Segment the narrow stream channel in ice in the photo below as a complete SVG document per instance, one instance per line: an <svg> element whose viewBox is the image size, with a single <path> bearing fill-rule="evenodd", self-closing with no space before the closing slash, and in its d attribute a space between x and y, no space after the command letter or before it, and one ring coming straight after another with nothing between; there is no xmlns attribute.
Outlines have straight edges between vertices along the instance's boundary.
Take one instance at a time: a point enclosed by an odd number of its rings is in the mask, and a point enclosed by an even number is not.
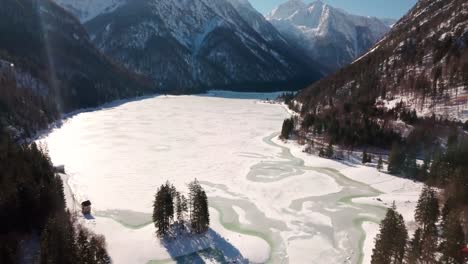
<svg viewBox="0 0 468 264"><path fill-rule="evenodd" d="M129 102L95 111L78 114L66 120L63 125L40 140L47 144L54 164L64 164L68 174L66 180L75 200L68 206L77 209L77 203L85 199L93 201L93 220L81 220L97 232L105 235L111 255L115 263L134 263L201 262L223 262L236 261L240 263L362 263L362 249L365 237L362 227L363 222L379 222L385 212L383 207L354 203L353 198L379 196L380 192L365 184L347 178L334 168L307 166L303 160L292 155L288 148L277 143L278 130L288 114L281 106L261 103L256 99L276 96L271 94L250 96L243 94L217 92L203 96L157 97ZM212 215L212 233L196 241L182 240L183 250L173 242L162 243L155 237L151 217L153 196L159 186L169 179L179 190L186 191L186 183L197 177L208 193Z"/></svg>

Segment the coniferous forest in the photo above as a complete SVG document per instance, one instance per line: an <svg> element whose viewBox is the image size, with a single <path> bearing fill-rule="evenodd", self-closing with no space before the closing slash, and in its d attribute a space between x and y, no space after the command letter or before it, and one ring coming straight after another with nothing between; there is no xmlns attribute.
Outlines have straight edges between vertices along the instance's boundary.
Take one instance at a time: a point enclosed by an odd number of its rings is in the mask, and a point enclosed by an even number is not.
<svg viewBox="0 0 468 264"><path fill-rule="evenodd" d="M34 143L29 145L16 143L0 127L0 263L14 264L19 263L62 264L71 263L80 263L99 264L110 263L110 258L106 250L105 239L92 233L76 222L76 217L66 210L62 179L55 175L54 169L46 151ZM22 259L30 253L27 246L28 242L39 245L39 250L32 253L31 259L26 260Z"/></svg>
<svg viewBox="0 0 468 264"><path fill-rule="evenodd" d="M210 220L208 202L208 197L198 181L195 180L188 184L189 193L187 197L176 190L176 189L172 184L168 182L160 187L156 193L153 208L153 221L159 237L164 237L170 233L174 224L185 226L186 220L194 234L201 234L207 232L209 228Z"/></svg>

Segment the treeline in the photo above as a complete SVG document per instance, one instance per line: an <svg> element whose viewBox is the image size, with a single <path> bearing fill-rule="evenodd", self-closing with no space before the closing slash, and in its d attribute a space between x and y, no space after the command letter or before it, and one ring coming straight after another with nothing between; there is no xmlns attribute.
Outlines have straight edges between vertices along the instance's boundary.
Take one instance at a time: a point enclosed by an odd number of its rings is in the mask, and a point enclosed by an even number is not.
<svg viewBox="0 0 468 264"><path fill-rule="evenodd" d="M391 150L389 158L388 171L393 174L398 175L402 175L408 178L426 183L443 189L452 196L456 197L458 203L468 206L468 166L467 162L468 158L468 140L466 133L457 128L453 128L447 138L445 146L441 146L434 143L432 146L428 144L431 140L425 143L423 137L418 137L418 144L410 143L404 145L395 143ZM422 164L418 164L416 157L420 153L424 154ZM429 128L426 133L431 133ZM422 153L418 147L424 150Z"/></svg>
<svg viewBox="0 0 468 264"><path fill-rule="evenodd" d="M48 124L56 120L59 116L58 110L53 101L49 98L38 94L31 89L23 87L19 87L15 76L13 72L8 70L3 70L0 65L0 124L6 127L9 126L9 133L16 137L30 137L38 130L46 128Z"/></svg>
<svg viewBox="0 0 468 264"><path fill-rule="evenodd" d="M12 264L20 263L22 250L21 241L32 240L34 244L33 234L39 234L39 249L34 256L33 263L47 264L78 263L109 263L110 259L105 248L104 238L96 236L77 224L72 216L66 211L63 184L60 178L55 175L54 169L48 156L42 149L35 144L27 145L20 145L16 143L4 132L4 128L0 127L0 263Z"/></svg>
<svg viewBox="0 0 468 264"><path fill-rule="evenodd" d="M309 132L316 136L326 136L331 143L351 147L366 145L381 147L387 147L395 141L400 141L401 137L393 129L389 124L381 124L379 116L390 115L383 110L373 107L366 103L356 105L344 104L342 111L335 109L323 112L309 113L305 115L300 126L303 131Z"/></svg>
<svg viewBox="0 0 468 264"><path fill-rule="evenodd" d="M447 133L447 127L451 130L462 129L466 130L466 123L454 121L442 118L438 118L434 115L429 117L419 117L415 110L408 110L403 103L399 103L391 109L387 109L368 101L366 102L344 103L335 105L325 110L318 107L311 112L302 113L301 116L294 117L284 120L282 132L282 137L286 139L293 133L299 138L307 136L323 138L330 143L352 149L356 147L376 147L390 149L394 143L398 143L406 145L413 151L418 152L431 151L437 143L437 138ZM401 128L410 131L409 135L403 138ZM290 103L292 110L298 112L299 110L294 104Z"/></svg>
<svg viewBox="0 0 468 264"><path fill-rule="evenodd" d="M377 237L372 263L384 264L389 263L406 263L410 264L423 263L442 263L459 264L466 263L461 251L466 246L468 226L466 227L468 199L468 141L464 132L454 130L448 138L445 149L437 148L425 159L423 165L418 165L413 158L402 150L403 146L397 146L390 155L389 168L390 172L399 172L411 177L406 170L415 171L416 179L425 181L428 185L424 188L418 201L415 217L418 227L413 238L409 239L404 236L406 228L401 222L402 217L398 215L395 208L390 209L388 215L381 224L381 234ZM436 193L430 186L434 186L439 188L442 192ZM392 254L387 252L398 252L398 254ZM394 215L399 216L396 222ZM396 237L395 234L402 234Z"/></svg>
<svg viewBox="0 0 468 264"><path fill-rule="evenodd" d="M413 237L409 238L403 217L397 211L395 205L388 210L385 218L380 225L380 234L377 235L375 247L373 251L371 264L403 264L436 263L461 264L465 263L465 258L462 253L462 249L466 246L466 239L462 224L463 218L461 208L457 206L452 197L447 198L443 207L439 209L439 202L436 192L427 186L423 190L417 204L415 215L417 227Z"/></svg>
<svg viewBox="0 0 468 264"><path fill-rule="evenodd" d="M168 182L160 187L156 193L153 208L153 221L157 230L158 236L163 237L170 233L172 225L176 223L183 225L183 226L188 219L192 231L197 234L201 234L208 231L210 222L208 202L207 195L197 180L196 180L188 184L189 193L187 198L182 194L176 190L174 186Z"/></svg>
<svg viewBox="0 0 468 264"><path fill-rule="evenodd" d="M47 90L40 95L49 98L61 112L68 112L82 108L95 107L113 100L128 98L158 92L151 82L145 78L126 69L102 54L91 42L87 32L78 20L54 2L46 0L0 0L0 33L0 58L14 63L16 68L28 73L34 78L45 84Z"/></svg>

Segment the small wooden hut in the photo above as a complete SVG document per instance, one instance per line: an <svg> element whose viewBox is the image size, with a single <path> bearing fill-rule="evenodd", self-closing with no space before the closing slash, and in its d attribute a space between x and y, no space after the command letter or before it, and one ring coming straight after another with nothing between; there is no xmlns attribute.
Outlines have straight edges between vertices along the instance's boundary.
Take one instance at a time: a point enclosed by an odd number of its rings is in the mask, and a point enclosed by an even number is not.
<svg viewBox="0 0 468 264"><path fill-rule="evenodd" d="M91 203L88 199L87 201L85 201L81 203L82 207L82 212L84 215L88 215L91 214Z"/></svg>

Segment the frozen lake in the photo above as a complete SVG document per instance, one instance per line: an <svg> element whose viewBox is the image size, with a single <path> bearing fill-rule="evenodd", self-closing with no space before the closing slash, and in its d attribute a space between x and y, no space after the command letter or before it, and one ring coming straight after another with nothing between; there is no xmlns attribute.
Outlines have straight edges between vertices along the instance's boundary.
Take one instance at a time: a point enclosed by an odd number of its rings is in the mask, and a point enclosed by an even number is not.
<svg viewBox="0 0 468 264"><path fill-rule="evenodd" d="M365 199L383 194L376 189L344 176L340 171L350 166L311 157L313 166L307 163L276 138L283 121L290 114L280 105L263 103L257 99L277 97L273 94L241 94L225 92L213 92L207 95L170 97L162 96L128 102L94 111L74 115L44 138L54 165L64 164L68 173L67 182L77 201L92 200L95 219L85 221L89 227L106 236L109 251L115 263L169 263L173 260L192 263L213 262L236 263L360 263L364 261L363 249L365 241L363 223L377 223L385 213L384 208L370 203L355 203L353 199ZM189 237L181 240L183 247L172 242L162 243L154 235L155 231L151 222L152 204L157 188L168 180L181 190L186 191L186 183L198 178L207 191L211 207L212 229L208 235L191 242ZM78 207L69 200L69 207Z"/></svg>

